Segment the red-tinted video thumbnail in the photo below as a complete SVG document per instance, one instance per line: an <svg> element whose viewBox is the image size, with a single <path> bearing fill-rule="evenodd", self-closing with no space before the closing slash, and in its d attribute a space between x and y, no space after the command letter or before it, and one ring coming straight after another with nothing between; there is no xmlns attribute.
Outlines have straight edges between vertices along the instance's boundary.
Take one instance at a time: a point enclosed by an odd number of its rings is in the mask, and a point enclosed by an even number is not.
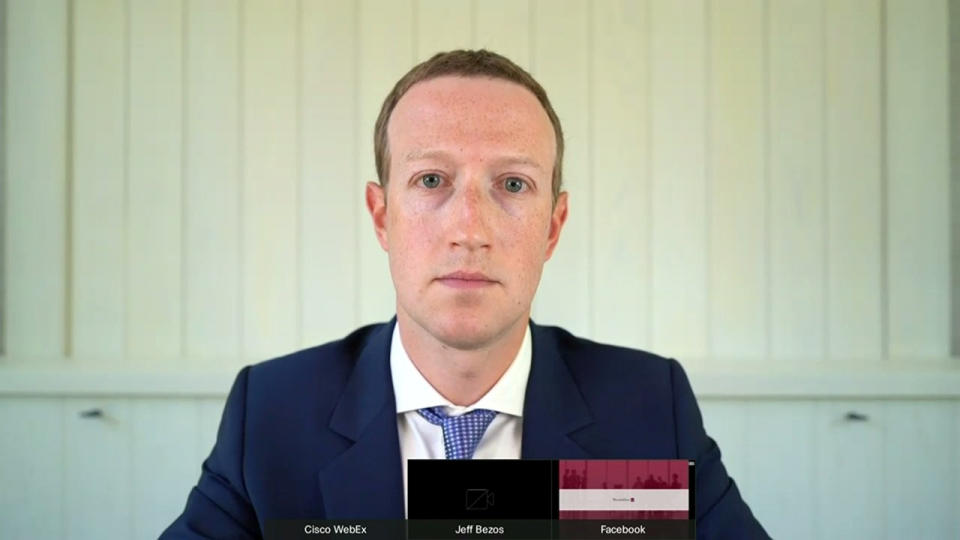
<svg viewBox="0 0 960 540"><path fill-rule="evenodd" d="M690 463L686 460L560 460L558 464L560 484L559 495L559 519L566 520L616 519L620 520L649 519L688 520L690 512Z"/></svg>

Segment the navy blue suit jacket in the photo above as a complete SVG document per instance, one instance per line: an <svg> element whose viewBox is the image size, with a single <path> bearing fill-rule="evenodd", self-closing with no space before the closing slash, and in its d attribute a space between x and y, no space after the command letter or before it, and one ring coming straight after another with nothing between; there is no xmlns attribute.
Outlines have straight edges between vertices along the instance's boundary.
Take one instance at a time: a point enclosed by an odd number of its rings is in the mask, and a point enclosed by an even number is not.
<svg viewBox="0 0 960 540"><path fill-rule="evenodd" d="M299 519L404 518L404 499L396 409L388 358L394 321L363 327L341 340L241 369L229 394L214 448L203 464L199 483L190 491L184 511L160 538L260 538L267 519ZM548 459L695 459L697 538L742 540L767 537L723 467L717 445L704 431L701 415L687 377L678 362L636 350L604 345L575 337L560 328L531 324L533 358L525 397L521 457Z"/></svg>

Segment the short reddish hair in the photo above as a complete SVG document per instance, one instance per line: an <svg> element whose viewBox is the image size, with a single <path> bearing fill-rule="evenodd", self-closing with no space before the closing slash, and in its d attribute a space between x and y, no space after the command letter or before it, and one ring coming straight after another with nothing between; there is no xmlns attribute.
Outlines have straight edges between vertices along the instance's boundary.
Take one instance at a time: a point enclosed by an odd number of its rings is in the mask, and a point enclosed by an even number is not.
<svg viewBox="0 0 960 540"><path fill-rule="evenodd" d="M555 202L560 192L562 181L562 164L564 141L560 121L551 104L544 89L529 73L504 56L487 50L457 50L439 53L414 67L398 81L383 103L375 125L374 140L375 159L377 175L381 186L387 186L390 155L387 133L387 126L392 112L403 95L415 84L443 76L483 77L506 80L520 85L532 92L543 107L549 118L554 130L556 142L556 154L552 175L552 194Z"/></svg>

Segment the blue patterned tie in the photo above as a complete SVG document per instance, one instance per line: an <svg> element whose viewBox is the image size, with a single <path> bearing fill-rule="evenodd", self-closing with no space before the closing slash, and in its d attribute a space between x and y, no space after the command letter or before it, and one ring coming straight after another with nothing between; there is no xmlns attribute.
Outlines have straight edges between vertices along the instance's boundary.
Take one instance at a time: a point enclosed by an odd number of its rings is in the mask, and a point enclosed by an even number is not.
<svg viewBox="0 0 960 540"><path fill-rule="evenodd" d="M481 409L476 409L459 416L449 416L443 411L443 407L435 407L417 410L419 414L432 424L442 426L446 459L471 459L474 452L485 431L496 415L496 411Z"/></svg>

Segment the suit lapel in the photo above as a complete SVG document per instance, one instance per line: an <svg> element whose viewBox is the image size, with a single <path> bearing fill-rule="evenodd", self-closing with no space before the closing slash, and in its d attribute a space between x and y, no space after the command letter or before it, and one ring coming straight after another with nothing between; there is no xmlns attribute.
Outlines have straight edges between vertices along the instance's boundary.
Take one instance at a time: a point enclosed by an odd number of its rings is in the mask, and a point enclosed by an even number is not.
<svg viewBox="0 0 960 540"><path fill-rule="evenodd" d="M318 474L327 519L367 518L403 518L403 485L395 401L389 365L390 344L395 320L374 331L368 340L347 383L329 424L331 429L354 443L331 462Z"/></svg>
<svg viewBox="0 0 960 540"><path fill-rule="evenodd" d="M327 519L367 518L403 519L403 485L395 400L389 365L390 345L395 319L375 331L368 340L347 383L329 424L329 428L353 443L318 474ZM574 439L574 433L594 423L593 418L573 377L561 356L554 331L537 326L531 320L532 362L525 397L521 457L527 459L584 459L593 457L590 451Z"/></svg>
<svg viewBox="0 0 960 540"><path fill-rule="evenodd" d="M561 356L554 331L539 326L531 322L532 349L532 363L525 396L521 453L521 458L554 459L583 459L592 457L590 452L571 437L573 433L593 423L593 418L573 377Z"/></svg>

